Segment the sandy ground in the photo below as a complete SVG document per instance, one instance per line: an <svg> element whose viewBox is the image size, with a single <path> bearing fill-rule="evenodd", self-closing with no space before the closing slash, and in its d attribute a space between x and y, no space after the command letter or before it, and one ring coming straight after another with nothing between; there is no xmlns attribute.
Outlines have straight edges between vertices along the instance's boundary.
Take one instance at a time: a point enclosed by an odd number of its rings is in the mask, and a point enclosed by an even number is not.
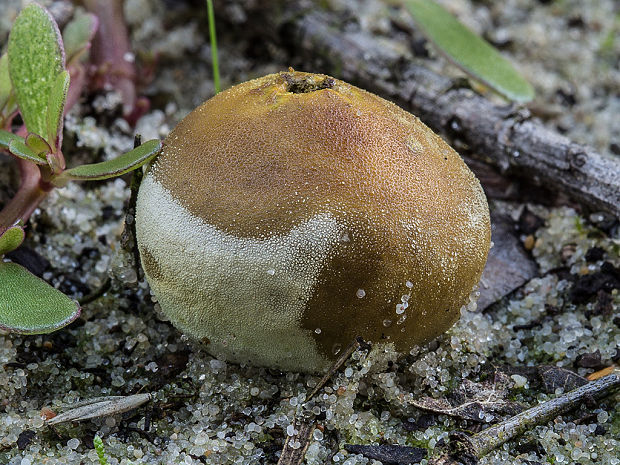
<svg viewBox="0 0 620 465"><path fill-rule="evenodd" d="M0 464L98 464L92 441L96 433L103 438L109 463L255 464L276 462L286 436L294 434L293 417L303 413L317 424L305 463L377 464L382 462L345 451L345 444L399 444L426 448L429 452L455 428L475 431L510 415L516 403L527 408L563 392L559 387L546 385L533 367L545 365L571 369L583 377L618 360L620 344L619 289L578 298L573 289L587 280L604 279L620 266L618 229L602 231L570 209L529 208L545 222L529 242L541 275L482 314L473 302L463 308L461 320L440 339L409 354L396 354L386 346L358 352L310 404L301 404L319 377L236 365L214 359L170 325L150 297L147 284L139 279L118 251L128 179L120 179L103 183L73 184L52 193L33 217L25 246L43 260L43 277L76 299L97 289L111 274L113 287L105 296L86 306L79 320L64 330L45 336L19 336L0 333ZM618 13L611 1L581 2L577 1L545 2L515 0L499 3L442 0L466 24L495 42L520 68L538 90L536 105L545 123L611 156L618 151L620 125ZM140 120L136 129L146 139L163 136L190 110L213 94L205 19L181 1L127 0L125 7L138 62L145 62L151 52L158 56L153 80L142 89L152 102L152 110ZM506 444L483 459L482 464L620 464L620 408L615 397L593 405L585 405ZM111 92L89 98L76 107L66 121L65 152L69 160L84 162L112 157L131 147L134 130L118 117L120 100ZM224 87L287 67L282 50L260 48L222 28L219 35ZM128 395L150 392L154 399L133 412L49 428L41 418L42 409L59 413L76 401L111 395ZM410 401L426 397L459 399L465 387L494 398L496 407L478 410L478 418L465 420L414 408ZM377 2L365 1L356 10L360 20L371 27L386 27L384 11ZM10 23L21 2L1 0L0 43L4 43ZM0 202L5 201L15 178L7 158L0 158ZM245 22L243 3L231 2L218 7L232 20ZM518 218L523 205L493 203L492 207ZM458 74L432 52L428 65L450 74ZM73 8L69 2L46 2L55 12ZM350 2L326 1L333 8L345 8Z"/></svg>

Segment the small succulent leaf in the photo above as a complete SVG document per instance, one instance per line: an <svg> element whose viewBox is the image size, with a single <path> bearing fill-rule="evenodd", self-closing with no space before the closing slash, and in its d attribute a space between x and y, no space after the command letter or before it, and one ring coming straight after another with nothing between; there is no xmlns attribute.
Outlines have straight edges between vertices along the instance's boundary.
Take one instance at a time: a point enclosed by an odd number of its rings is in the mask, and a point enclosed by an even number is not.
<svg viewBox="0 0 620 465"><path fill-rule="evenodd" d="M24 143L24 139L23 138L5 130L0 129L0 148L3 149L7 150L9 147L10 142L14 140Z"/></svg>
<svg viewBox="0 0 620 465"><path fill-rule="evenodd" d="M64 109L70 82L69 72L65 70L56 77L50 93L47 108L46 122L47 128L47 141L53 152L56 153L60 147L63 124Z"/></svg>
<svg viewBox="0 0 620 465"><path fill-rule="evenodd" d="M474 79L479 81L509 99L521 103L531 101L534 97L534 89L498 51L486 41L459 22L455 17L434 1L426 0L403 0L403 4L414 19L426 37L437 46L440 51L453 63Z"/></svg>
<svg viewBox="0 0 620 465"><path fill-rule="evenodd" d="M43 158L39 157L37 153L35 152L27 145L23 141L16 139L10 141L8 148L11 154L15 155L15 156L35 163L41 165L46 165L47 161Z"/></svg>
<svg viewBox="0 0 620 465"><path fill-rule="evenodd" d="M10 227L0 235L0 256L1 256L18 248L22 243L25 237L25 233L23 227L18 225Z"/></svg>
<svg viewBox="0 0 620 465"><path fill-rule="evenodd" d="M0 316L0 327L16 332L26 334L40 334L52 332L74 321L80 315L80 308L77 303L41 279L32 274L20 265L9 262L1 262L0 267Z"/></svg>
<svg viewBox="0 0 620 465"><path fill-rule="evenodd" d="M65 27L62 34L67 59L67 63L73 62L81 57L84 51L88 49L98 27L98 20L96 16L79 9L69 23Z"/></svg>
<svg viewBox="0 0 620 465"><path fill-rule="evenodd" d="M47 163L51 170L54 175L59 175L63 170L62 162L59 158L58 153L48 152L45 156Z"/></svg>
<svg viewBox="0 0 620 465"><path fill-rule="evenodd" d="M65 66L64 50L60 33L57 25L47 10L36 3L31 3L24 8L16 19L10 34L8 44L9 73L22 117L28 131L44 136L46 132L46 110L52 86L57 75L63 71Z"/></svg>
<svg viewBox="0 0 620 465"><path fill-rule="evenodd" d="M161 148L161 142L158 140L151 140L146 142L134 149L114 159L94 164L83 165L66 170L54 180L54 184L68 180L101 180L119 176L138 168L155 157Z"/></svg>
<svg viewBox="0 0 620 465"><path fill-rule="evenodd" d="M12 86L10 79L8 64L8 56L5 52L0 58L0 118L7 117L15 111L16 107L16 103Z"/></svg>
<svg viewBox="0 0 620 465"><path fill-rule="evenodd" d="M29 133L26 137L25 144L35 153L41 158L45 158L46 154L50 152L51 149L47 142L42 137L37 134Z"/></svg>

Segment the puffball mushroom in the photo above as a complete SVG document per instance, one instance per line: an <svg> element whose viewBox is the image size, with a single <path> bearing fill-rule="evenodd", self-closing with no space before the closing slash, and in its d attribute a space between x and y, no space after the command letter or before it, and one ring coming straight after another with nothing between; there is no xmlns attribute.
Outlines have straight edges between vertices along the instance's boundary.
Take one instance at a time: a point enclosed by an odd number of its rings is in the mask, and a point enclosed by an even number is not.
<svg viewBox="0 0 620 465"><path fill-rule="evenodd" d="M481 275L490 245L490 219L486 199L477 179L454 150L417 118L382 98L325 75L296 72L291 70L239 84L213 97L185 117L164 141L161 153L150 166L139 190L136 215L137 242L146 277L163 311L182 332L204 341L212 354L227 360L281 369L316 372L328 368L341 349L358 336L373 342L392 342L401 352L434 339L452 326Z"/></svg>

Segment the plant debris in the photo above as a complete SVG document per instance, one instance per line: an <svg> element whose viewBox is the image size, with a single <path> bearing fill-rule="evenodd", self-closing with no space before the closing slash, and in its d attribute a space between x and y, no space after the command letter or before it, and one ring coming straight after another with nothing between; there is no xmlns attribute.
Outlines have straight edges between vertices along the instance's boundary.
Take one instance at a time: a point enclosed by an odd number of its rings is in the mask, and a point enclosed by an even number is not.
<svg viewBox="0 0 620 465"><path fill-rule="evenodd" d="M506 400L507 390L497 384L477 383L464 379L461 384L451 395L451 399L443 398L439 399L424 397L410 401L411 405L424 410L477 422L491 422L499 415L514 415L524 409L520 404Z"/></svg>
<svg viewBox="0 0 620 465"><path fill-rule="evenodd" d="M427 450L423 448L397 445L360 445L346 444L345 448L348 452L356 454L361 454L367 458L381 461L385 465L403 465L420 463L422 459L426 458L428 454Z"/></svg>
<svg viewBox="0 0 620 465"><path fill-rule="evenodd" d="M61 414L55 416L47 421L47 425L55 425L61 423L72 421L74 422L87 420L120 414L134 409L142 405L152 399L152 395L147 393L145 394L138 394L130 396L112 396L92 399L87 401L76 403L75 407Z"/></svg>

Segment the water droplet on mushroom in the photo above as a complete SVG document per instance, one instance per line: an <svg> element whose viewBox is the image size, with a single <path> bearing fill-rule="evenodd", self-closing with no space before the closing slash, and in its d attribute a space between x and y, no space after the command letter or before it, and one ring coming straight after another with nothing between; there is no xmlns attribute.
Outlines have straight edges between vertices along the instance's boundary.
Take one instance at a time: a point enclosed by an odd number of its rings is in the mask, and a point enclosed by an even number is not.
<svg viewBox="0 0 620 465"><path fill-rule="evenodd" d="M267 274L271 275L272 277L275 273L275 269L268 269L267 272Z"/></svg>
<svg viewBox="0 0 620 465"><path fill-rule="evenodd" d="M320 328L316 328L314 332L317 334L321 334L322 330Z"/></svg>
<svg viewBox="0 0 620 465"><path fill-rule="evenodd" d="M361 299L365 297L366 293L364 289L358 289L356 293L356 296Z"/></svg>
<svg viewBox="0 0 620 465"><path fill-rule="evenodd" d="M384 327L388 327L391 326L392 322L393 321L389 319L385 319L384 321L383 319L383 325Z"/></svg>

